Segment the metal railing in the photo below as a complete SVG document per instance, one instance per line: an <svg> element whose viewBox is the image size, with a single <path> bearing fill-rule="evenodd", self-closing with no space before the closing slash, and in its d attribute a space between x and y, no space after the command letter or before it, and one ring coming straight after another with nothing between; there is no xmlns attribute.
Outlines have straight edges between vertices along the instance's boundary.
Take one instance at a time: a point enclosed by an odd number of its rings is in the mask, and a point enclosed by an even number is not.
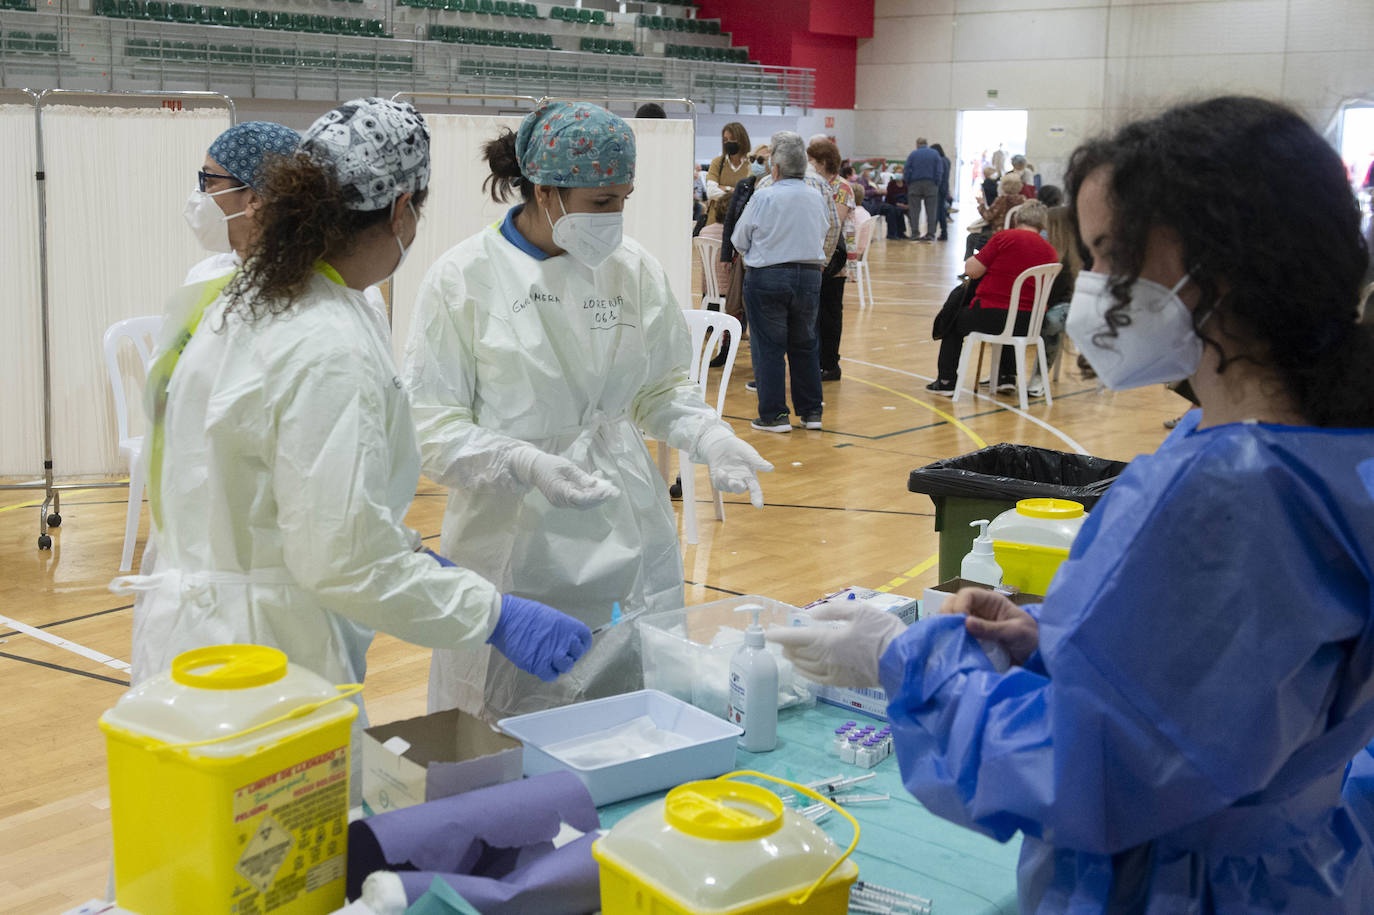
<svg viewBox="0 0 1374 915"><path fill-rule="evenodd" d="M811 69L699 62L672 58L510 48L388 38L377 38L61 14L0 11L0 87L62 88L96 90L212 90L239 97L335 99L367 94L388 96L400 91L574 96L596 100L631 99L650 95L688 98L708 111L804 112L814 107L814 73Z"/></svg>

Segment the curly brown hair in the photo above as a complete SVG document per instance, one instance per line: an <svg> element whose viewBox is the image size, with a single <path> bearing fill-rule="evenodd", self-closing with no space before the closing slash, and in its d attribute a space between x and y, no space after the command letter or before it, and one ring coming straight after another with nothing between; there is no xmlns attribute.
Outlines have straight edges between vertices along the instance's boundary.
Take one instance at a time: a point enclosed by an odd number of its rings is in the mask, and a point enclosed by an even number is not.
<svg viewBox="0 0 1374 915"><path fill-rule="evenodd" d="M352 251L363 231L387 221L393 216L391 207L363 212L346 207L346 193L332 165L303 151L289 156L278 156L265 163L260 194L265 201L257 217L259 232L241 268L224 292L228 302L225 315L235 313L248 322L285 313L293 307L306 288L317 261L334 258ZM411 202L418 212L428 191L415 192Z"/></svg>
<svg viewBox="0 0 1374 915"><path fill-rule="evenodd" d="M838 174L841 166L841 157L837 145L831 140L815 140L808 145L807 152L808 157L818 163L825 174L831 176Z"/></svg>

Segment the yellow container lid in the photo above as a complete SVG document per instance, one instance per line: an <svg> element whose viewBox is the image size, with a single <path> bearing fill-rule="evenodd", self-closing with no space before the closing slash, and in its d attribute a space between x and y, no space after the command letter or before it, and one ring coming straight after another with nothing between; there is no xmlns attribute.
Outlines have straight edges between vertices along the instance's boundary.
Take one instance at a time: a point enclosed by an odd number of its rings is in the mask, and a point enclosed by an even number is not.
<svg viewBox="0 0 1374 915"><path fill-rule="evenodd" d="M288 659L285 653L273 647L250 644L228 644L209 646L184 652L175 657L171 666L172 679L177 683L195 688L220 690L243 689L266 685L278 681L286 675Z"/></svg>
<svg viewBox="0 0 1374 915"><path fill-rule="evenodd" d="M1083 505L1075 501L1050 498L1022 499L1016 503L1016 512L1021 515L1034 518L1057 520L1067 520L1084 516L1085 510Z"/></svg>
<svg viewBox="0 0 1374 915"><path fill-rule="evenodd" d="M732 781L710 780L686 783L671 790L665 798L664 819L668 824L689 835L705 839L740 841L760 838L777 831L782 825L784 807L776 794L757 785Z"/></svg>

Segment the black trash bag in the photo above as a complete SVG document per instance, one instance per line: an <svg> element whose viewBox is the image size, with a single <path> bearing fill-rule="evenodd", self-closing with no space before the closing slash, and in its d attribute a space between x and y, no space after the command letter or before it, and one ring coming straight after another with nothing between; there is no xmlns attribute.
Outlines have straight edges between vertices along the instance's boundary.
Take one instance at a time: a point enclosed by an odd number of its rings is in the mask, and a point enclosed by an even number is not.
<svg viewBox="0 0 1374 915"><path fill-rule="evenodd" d="M908 483L909 491L933 496L1017 500L1028 498L1054 498L1074 500L1090 511L1128 464L1124 462L1010 443L1001 443L970 453L936 462L911 471Z"/></svg>

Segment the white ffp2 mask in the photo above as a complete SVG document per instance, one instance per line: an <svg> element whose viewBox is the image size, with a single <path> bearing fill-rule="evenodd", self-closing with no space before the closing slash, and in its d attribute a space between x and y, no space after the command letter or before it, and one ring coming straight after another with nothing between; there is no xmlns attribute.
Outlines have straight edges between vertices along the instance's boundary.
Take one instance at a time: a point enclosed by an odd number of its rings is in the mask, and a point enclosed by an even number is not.
<svg viewBox="0 0 1374 915"><path fill-rule="evenodd" d="M1194 327L1192 314L1176 294L1191 278L1187 274L1172 288L1139 277L1132 283L1126 313L1132 323L1117 329L1117 334L1098 345L1093 338L1108 328L1106 313L1117 302L1107 285L1109 276L1084 270L1077 277L1065 330L1105 385L1114 391L1182 380L1196 372L1203 352L1203 342Z"/></svg>
<svg viewBox="0 0 1374 915"><path fill-rule="evenodd" d="M204 192L196 189L190 193L183 212L184 218L202 246L208 251L218 253L226 253L232 250L228 233L228 220L242 216L244 211L226 215L213 198L223 194L245 190L243 185L211 193Z"/></svg>
<svg viewBox="0 0 1374 915"><path fill-rule="evenodd" d="M409 249L401 240L401 236L397 235L394 237L400 251L400 256L396 265L388 276L377 282L382 282L394 276L401 268L409 253L410 248L413 248L413 239L412 244ZM415 210L412 203L408 200L407 204L416 223L418 233L418 215ZM394 212L394 202L393 204L393 214Z"/></svg>
<svg viewBox="0 0 1374 915"><path fill-rule="evenodd" d="M589 269L595 269L605 262L620 246L623 240L623 213L568 213L564 208L564 214L555 223L546 211L555 244ZM555 191L560 203L562 208L561 196Z"/></svg>

